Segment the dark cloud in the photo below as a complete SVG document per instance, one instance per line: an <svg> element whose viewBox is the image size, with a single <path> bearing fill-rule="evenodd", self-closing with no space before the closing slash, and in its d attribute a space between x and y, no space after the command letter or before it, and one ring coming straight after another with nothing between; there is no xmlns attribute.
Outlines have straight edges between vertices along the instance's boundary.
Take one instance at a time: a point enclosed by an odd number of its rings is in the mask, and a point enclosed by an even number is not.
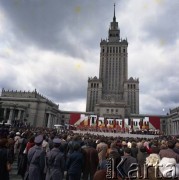
<svg viewBox="0 0 179 180"><path fill-rule="evenodd" d="M27 1L19 0L13 1L7 0L3 0L0 4L4 9L6 14L9 18L13 26L14 34L16 34L16 38L21 40L22 43L28 42L29 43L35 44L41 48L53 50L59 52L63 52L78 57L86 58L82 51L76 51L76 46L86 47L90 49L99 48L99 43L101 36L101 31L103 31L103 38L106 38L107 30L109 23L112 19L113 13L113 3L106 1L82 1L50 0L42 0L32 1L34 0ZM109 11L105 11L107 6L110 6ZM109 20L105 21L107 17Z"/></svg>
<svg viewBox="0 0 179 180"><path fill-rule="evenodd" d="M5 66L7 74L0 77L0 86L8 89L27 90L33 90L36 88L39 92L55 102L66 103L86 99L87 85L87 80L88 76L98 76L98 67L96 72L88 68L84 74L73 71L68 72L74 68L67 68L68 64L66 64L62 67L60 63L63 59L62 54L68 55L65 59L70 64L70 60L75 61L88 61L93 69L99 62L96 53L99 52L99 46L101 38L107 38L108 29L113 16L113 5L114 1L94 0L87 1L79 0L15 0L2 0L0 3L1 8L10 25L10 29L6 29L9 36L3 36L3 40L7 42L7 51L0 52L0 58L8 62ZM134 77L139 77L140 85L140 97L141 113L158 114L163 113L162 108L168 109L177 106L178 99L177 92L179 81L178 79L179 75L178 70L179 66L176 52L177 46L179 22L177 19L179 3L177 0L171 2L166 1L162 4L155 15L142 18L142 13L143 1L130 1L119 1L116 7L117 20L119 23L122 38L128 38L129 44L129 66L132 61L132 68L129 67L129 74ZM42 62L48 62L44 56L39 54L47 51L52 53L47 55L49 58L49 62L53 62L53 54L61 55L58 60L51 64ZM34 48L34 51L28 51L28 47ZM25 69L30 74L25 74ZM151 48L152 43L155 48ZM130 57L133 52L133 58ZM38 59L42 61L37 63ZM72 59L68 59L70 55Z"/></svg>

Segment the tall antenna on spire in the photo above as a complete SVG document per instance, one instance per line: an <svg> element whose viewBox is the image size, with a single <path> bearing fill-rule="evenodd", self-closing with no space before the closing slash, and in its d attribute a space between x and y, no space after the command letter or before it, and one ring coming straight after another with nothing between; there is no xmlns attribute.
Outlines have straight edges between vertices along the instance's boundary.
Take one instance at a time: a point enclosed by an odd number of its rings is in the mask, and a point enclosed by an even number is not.
<svg viewBox="0 0 179 180"><path fill-rule="evenodd" d="M115 11L115 2L114 4L114 13L113 22L116 22Z"/></svg>

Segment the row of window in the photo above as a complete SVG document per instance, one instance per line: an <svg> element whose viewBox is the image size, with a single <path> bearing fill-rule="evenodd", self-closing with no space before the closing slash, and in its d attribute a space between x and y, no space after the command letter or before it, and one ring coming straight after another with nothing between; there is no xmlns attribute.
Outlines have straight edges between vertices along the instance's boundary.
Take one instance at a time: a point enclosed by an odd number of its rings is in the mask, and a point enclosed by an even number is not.
<svg viewBox="0 0 179 180"><path fill-rule="evenodd" d="M101 50L102 53L109 53L107 52L112 53L125 53L126 51L126 49L125 48L117 47L109 47L105 48L107 47L102 47Z"/></svg>
<svg viewBox="0 0 179 180"><path fill-rule="evenodd" d="M112 37L119 37L119 34L118 33L114 34L110 33L109 36Z"/></svg>
<svg viewBox="0 0 179 180"><path fill-rule="evenodd" d="M128 84L128 89L136 89L136 85L134 84Z"/></svg>
<svg viewBox="0 0 179 180"><path fill-rule="evenodd" d="M109 112L114 113L114 112L118 113L118 109L106 109L106 113L111 113Z"/></svg>
<svg viewBox="0 0 179 180"><path fill-rule="evenodd" d="M91 83L91 88L98 88L99 87L99 83Z"/></svg>

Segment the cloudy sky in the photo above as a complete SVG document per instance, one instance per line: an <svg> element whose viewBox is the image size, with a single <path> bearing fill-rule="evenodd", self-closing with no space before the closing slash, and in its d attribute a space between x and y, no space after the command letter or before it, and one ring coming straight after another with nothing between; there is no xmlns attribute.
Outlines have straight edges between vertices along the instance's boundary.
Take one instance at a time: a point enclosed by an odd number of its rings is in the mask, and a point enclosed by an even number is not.
<svg viewBox="0 0 179 180"><path fill-rule="evenodd" d="M140 82L140 113L155 114L166 114L170 108L179 107L179 23L178 19L179 15L179 1L177 0L112 0L9 0L0 0L0 89L13 90L33 91L35 89L42 94L58 104L60 109L67 110L85 111L86 107L86 103L87 81L88 77L98 76L99 72L99 45L101 38L106 39L109 25L113 17L113 4L116 3L116 16L120 29L122 39L127 37L129 44L128 49L129 77L139 78Z"/></svg>

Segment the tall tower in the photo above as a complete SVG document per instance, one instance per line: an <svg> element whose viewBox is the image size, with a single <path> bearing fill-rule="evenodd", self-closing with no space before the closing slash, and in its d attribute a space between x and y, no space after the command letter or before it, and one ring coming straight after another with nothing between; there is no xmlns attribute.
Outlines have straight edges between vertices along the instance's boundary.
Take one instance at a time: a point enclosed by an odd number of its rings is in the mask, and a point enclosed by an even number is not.
<svg viewBox="0 0 179 180"><path fill-rule="evenodd" d="M126 81L128 77L128 57L127 50L128 44L127 40L121 40L120 37L120 31L118 26L118 22L116 22L115 11L115 4L114 7L114 15L113 20L110 24L110 27L108 33L108 40L101 40L100 46L101 50L100 55L100 64L99 79L101 79L103 86L103 97L107 97L112 95L114 98L118 100L118 101L123 99L123 93L124 89L123 84L124 86L124 81Z"/></svg>
<svg viewBox="0 0 179 180"><path fill-rule="evenodd" d="M100 115L100 116L113 117L125 117L130 115L130 113L139 114L139 83L138 79L128 79L128 44L127 39L120 38L120 30L116 21L115 8L114 4L114 11L113 20L110 25L108 32L108 39L102 39L100 43L100 59L99 76L99 80L97 77L88 79L87 103L86 110L88 112L90 111ZM94 83L96 85L94 88Z"/></svg>

